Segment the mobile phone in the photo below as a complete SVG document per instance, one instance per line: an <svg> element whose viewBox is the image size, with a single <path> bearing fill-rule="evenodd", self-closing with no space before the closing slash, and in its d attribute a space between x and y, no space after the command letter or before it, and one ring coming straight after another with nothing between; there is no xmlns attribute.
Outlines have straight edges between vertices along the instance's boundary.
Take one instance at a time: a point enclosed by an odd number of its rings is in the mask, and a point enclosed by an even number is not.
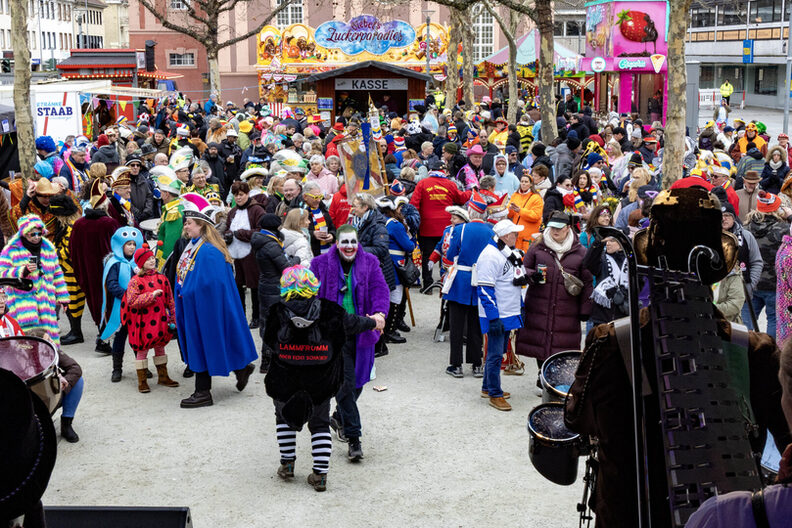
<svg viewBox="0 0 792 528"><path fill-rule="evenodd" d="M31 256L29 259L29 263L33 264L37 266L38 262L38 257L36 256Z"/></svg>

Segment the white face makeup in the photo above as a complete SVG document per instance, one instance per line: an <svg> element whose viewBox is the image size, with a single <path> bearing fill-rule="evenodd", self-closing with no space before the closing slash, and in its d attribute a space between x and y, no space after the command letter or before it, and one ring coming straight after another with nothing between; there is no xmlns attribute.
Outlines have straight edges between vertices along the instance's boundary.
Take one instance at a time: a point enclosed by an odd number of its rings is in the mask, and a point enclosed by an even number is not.
<svg viewBox="0 0 792 528"><path fill-rule="evenodd" d="M357 233L353 232L345 232L340 235L337 243L337 247L341 258L348 262L354 260L359 247Z"/></svg>

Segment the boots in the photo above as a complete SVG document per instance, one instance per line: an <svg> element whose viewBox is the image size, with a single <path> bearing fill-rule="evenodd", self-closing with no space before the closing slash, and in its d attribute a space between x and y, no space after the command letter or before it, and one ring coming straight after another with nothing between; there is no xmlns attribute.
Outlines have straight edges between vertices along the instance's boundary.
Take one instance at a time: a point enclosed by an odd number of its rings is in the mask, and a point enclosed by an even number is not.
<svg viewBox="0 0 792 528"><path fill-rule="evenodd" d="M113 364L113 368L111 378L111 382L119 382L122 376L122 372L123 356L116 357L115 354L112 359Z"/></svg>
<svg viewBox="0 0 792 528"><path fill-rule="evenodd" d="M104 341L97 337L96 342L95 351L102 354L108 355L112 353L112 348L110 344L106 341Z"/></svg>
<svg viewBox="0 0 792 528"><path fill-rule="evenodd" d="M67 313L67 317L70 324L70 331L60 339L60 344L64 346L82 343L84 342L84 340L81 329L81 316L75 317L72 316Z"/></svg>
<svg viewBox="0 0 792 528"><path fill-rule="evenodd" d="M158 378L157 385L163 385L167 387L178 387L179 383L171 379L168 374L167 367L167 358L166 354L161 356L154 356L153 361L157 371Z"/></svg>
<svg viewBox="0 0 792 528"><path fill-rule="evenodd" d="M196 391L188 398L181 400L180 407L183 408L195 408L214 405L210 390L206 390L204 391Z"/></svg>
<svg viewBox="0 0 792 528"><path fill-rule="evenodd" d="M234 372L236 376L237 380L236 386L237 390L241 392L247 386L250 376L254 372L255 368L252 363L241 369Z"/></svg>
<svg viewBox="0 0 792 528"><path fill-rule="evenodd" d="M385 341L388 343L402 344L406 342L406 338L397 333L396 326L399 318L400 304L390 303L390 308L384 330Z"/></svg>
<svg viewBox="0 0 792 528"><path fill-rule="evenodd" d="M79 441L79 437L72 427L73 417L61 417L61 437L65 439L66 441L71 443L75 443Z"/></svg>
<svg viewBox="0 0 792 528"><path fill-rule="evenodd" d="M149 393L150 389L147 382L147 378L146 373L148 361L145 359L143 360L136 360L135 364L137 372L138 382L138 389L140 393Z"/></svg>
<svg viewBox="0 0 792 528"><path fill-rule="evenodd" d="M324 492L326 489L327 474L319 474L312 471L307 478L307 482L318 492Z"/></svg>

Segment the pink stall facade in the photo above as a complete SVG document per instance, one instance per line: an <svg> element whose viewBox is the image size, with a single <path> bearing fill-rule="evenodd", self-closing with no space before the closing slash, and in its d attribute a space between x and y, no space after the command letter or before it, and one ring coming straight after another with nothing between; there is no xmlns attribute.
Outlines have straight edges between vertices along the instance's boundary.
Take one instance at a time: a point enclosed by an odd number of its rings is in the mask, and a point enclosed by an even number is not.
<svg viewBox="0 0 792 528"><path fill-rule="evenodd" d="M594 73L594 107L597 112L637 113L646 125L654 121L665 123L667 104L667 45L668 5L666 1L648 0L617 1L609 0L596 0L586 3L586 52L582 64L582 70Z"/></svg>

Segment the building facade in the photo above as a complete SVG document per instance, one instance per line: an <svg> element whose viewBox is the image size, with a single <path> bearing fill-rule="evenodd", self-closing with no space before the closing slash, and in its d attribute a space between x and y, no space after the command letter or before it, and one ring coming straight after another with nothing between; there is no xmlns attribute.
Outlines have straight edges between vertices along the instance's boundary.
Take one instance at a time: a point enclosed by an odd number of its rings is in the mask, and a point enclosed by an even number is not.
<svg viewBox="0 0 792 528"><path fill-rule="evenodd" d="M194 40L182 34L163 28L161 23L136 0L129 0L129 31L131 48L143 48L147 39L157 42L155 55L158 68L185 75L178 81L179 89L192 100L205 100L209 94L207 58L203 48ZM383 20L402 20L416 27L424 23L428 14L432 23L449 24L450 18L447 8L418 0L390 5L352 0L301 0L282 11L270 24L283 28L292 24L305 24L315 28L329 20L347 21L360 14L372 14ZM224 99L238 102L247 97L254 100L258 98L257 42L254 36L221 50L219 59L222 94ZM276 7L278 0L265 0L261 2L240 1L234 10L221 21L221 41L252 31ZM474 20L474 59L478 61L507 45L507 41L493 17L484 10L480 10ZM166 0L168 12L178 17L178 11L185 9L184 0ZM518 28L518 37L530 30L533 26L523 21Z"/></svg>
<svg viewBox="0 0 792 528"><path fill-rule="evenodd" d="M734 93L731 98L732 107L744 101L745 105L778 108L784 108L784 98L790 96L790 81L785 79L785 63L787 50L788 22L792 0L751 0L744 2L710 2L694 5L690 13L691 21L686 44L686 60L700 62L700 89L717 89L727 78L734 87ZM744 63L744 40L751 40L753 48L751 63Z"/></svg>
<svg viewBox="0 0 792 528"><path fill-rule="evenodd" d="M116 49L125 49L130 47L129 34L129 16L128 12L129 4L127 0L105 0L106 6L104 13L104 18L105 48Z"/></svg>

